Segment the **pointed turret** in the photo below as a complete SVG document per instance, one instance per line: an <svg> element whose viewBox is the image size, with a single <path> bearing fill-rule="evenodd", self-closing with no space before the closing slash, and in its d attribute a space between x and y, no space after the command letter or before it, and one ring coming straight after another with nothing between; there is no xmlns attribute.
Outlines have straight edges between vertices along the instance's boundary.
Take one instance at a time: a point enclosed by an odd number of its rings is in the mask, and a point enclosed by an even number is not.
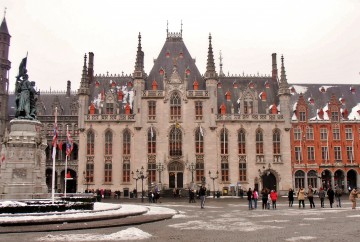
<svg viewBox="0 0 360 242"><path fill-rule="evenodd" d="M278 93L280 105L280 113L284 116L285 122L285 130L290 130L291 126L290 122L291 120L290 111L291 113L290 106L290 98L291 96L289 86L287 82L284 64L284 58L282 55L281 60L281 77L279 83L279 88Z"/></svg>
<svg viewBox="0 0 360 242"><path fill-rule="evenodd" d="M286 74L284 64L284 58L282 54L281 61L281 78L279 84L279 95L283 94L287 94L290 95L290 92L288 83L286 78Z"/></svg>
<svg viewBox="0 0 360 242"><path fill-rule="evenodd" d="M87 55L85 53L84 58L84 63L82 72L82 76L80 84L80 88L78 94L82 94L89 95L89 86L88 75L87 62L86 64L87 59Z"/></svg>
<svg viewBox="0 0 360 242"><path fill-rule="evenodd" d="M215 68L214 58L213 53L211 40L212 38L210 33L209 35L209 45L208 50L207 65L205 75L205 79L217 79L217 74Z"/></svg>
<svg viewBox="0 0 360 242"><path fill-rule="evenodd" d="M220 66L219 77L224 77L225 75L222 68L223 66L222 59L223 61L221 50L220 53L220 57L219 58L220 62Z"/></svg>
<svg viewBox="0 0 360 242"><path fill-rule="evenodd" d="M134 74L134 78L144 78L144 52L142 51L141 42L141 35L139 31L138 40L138 45L136 58Z"/></svg>

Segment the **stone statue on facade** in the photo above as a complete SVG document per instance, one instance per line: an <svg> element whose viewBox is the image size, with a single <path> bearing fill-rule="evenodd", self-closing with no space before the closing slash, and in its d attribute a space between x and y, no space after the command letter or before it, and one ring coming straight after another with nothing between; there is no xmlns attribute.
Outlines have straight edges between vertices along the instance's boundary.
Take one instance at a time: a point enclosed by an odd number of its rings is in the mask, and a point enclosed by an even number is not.
<svg viewBox="0 0 360 242"><path fill-rule="evenodd" d="M34 87L36 82L29 82L26 66L27 61L27 57L25 57L20 64L19 69L19 73L16 77L15 89L15 93L16 99L15 98L16 110L15 117L21 119L25 119L32 120L37 119L36 114L36 106L37 96L40 93L36 91Z"/></svg>

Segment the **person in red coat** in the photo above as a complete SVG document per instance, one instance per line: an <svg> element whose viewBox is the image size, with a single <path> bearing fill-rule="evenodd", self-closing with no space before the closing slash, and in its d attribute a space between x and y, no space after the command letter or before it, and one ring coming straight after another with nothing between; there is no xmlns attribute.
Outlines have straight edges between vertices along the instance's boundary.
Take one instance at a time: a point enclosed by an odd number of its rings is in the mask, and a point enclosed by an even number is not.
<svg viewBox="0 0 360 242"><path fill-rule="evenodd" d="M272 208L275 209L276 209L276 202L278 198L278 194L277 194L276 190L272 190L270 194L270 196L272 203Z"/></svg>

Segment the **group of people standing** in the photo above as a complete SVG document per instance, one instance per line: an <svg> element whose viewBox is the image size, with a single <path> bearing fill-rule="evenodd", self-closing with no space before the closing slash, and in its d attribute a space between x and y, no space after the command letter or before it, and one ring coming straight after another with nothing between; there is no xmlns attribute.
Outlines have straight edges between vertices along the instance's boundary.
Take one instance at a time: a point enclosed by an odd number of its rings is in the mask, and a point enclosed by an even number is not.
<svg viewBox="0 0 360 242"><path fill-rule="evenodd" d="M328 190L325 190L321 187L319 190L318 195L320 199L321 208L325 207L324 203L326 195L327 196L329 200L330 207L332 209L335 199L337 203L337 207L341 207L341 198L343 194L343 190L338 186L336 186L334 191L330 186ZM305 197L306 195L308 199L310 204L310 208L315 208L314 197L314 196L316 192L312 187L310 184L306 193L305 189L302 187L300 187L296 194L299 204L299 208L305 208ZM358 192L356 187L350 193L349 199L352 203L352 209L355 209L356 205L356 200ZM288 194L289 207L293 207L294 197L294 191L290 188Z"/></svg>
<svg viewBox="0 0 360 242"><path fill-rule="evenodd" d="M270 209L270 203L272 204L272 208L275 209L276 209L276 203L278 199L278 195L276 190L271 190L271 191L266 188L263 188L261 192L262 200L262 209ZM256 188L252 192L252 190L250 187L247 193L248 205L249 210L253 209L257 209L257 203L259 198L259 194Z"/></svg>

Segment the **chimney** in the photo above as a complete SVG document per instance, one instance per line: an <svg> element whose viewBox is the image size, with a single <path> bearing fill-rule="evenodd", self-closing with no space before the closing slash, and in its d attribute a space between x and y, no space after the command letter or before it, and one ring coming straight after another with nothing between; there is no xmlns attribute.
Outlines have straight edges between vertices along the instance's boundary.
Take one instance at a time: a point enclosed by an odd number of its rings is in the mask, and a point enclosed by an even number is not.
<svg viewBox="0 0 360 242"><path fill-rule="evenodd" d="M69 79L67 82L67 86L66 97L70 97L71 91L71 82Z"/></svg>
<svg viewBox="0 0 360 242"><path fill-rule="evenodd" d="M273 53L272 56L272 79L273 81L277 81L278 77L277 62L276 57L276 53Z"/></svg>
<svg viewBox="0 0 360 242"><path fill-rule="evenodd" d="M94 54L93 52L89 52L89 56L88 69L88 76L89 84L91 85L93 82L94 65Z"/></svg>

